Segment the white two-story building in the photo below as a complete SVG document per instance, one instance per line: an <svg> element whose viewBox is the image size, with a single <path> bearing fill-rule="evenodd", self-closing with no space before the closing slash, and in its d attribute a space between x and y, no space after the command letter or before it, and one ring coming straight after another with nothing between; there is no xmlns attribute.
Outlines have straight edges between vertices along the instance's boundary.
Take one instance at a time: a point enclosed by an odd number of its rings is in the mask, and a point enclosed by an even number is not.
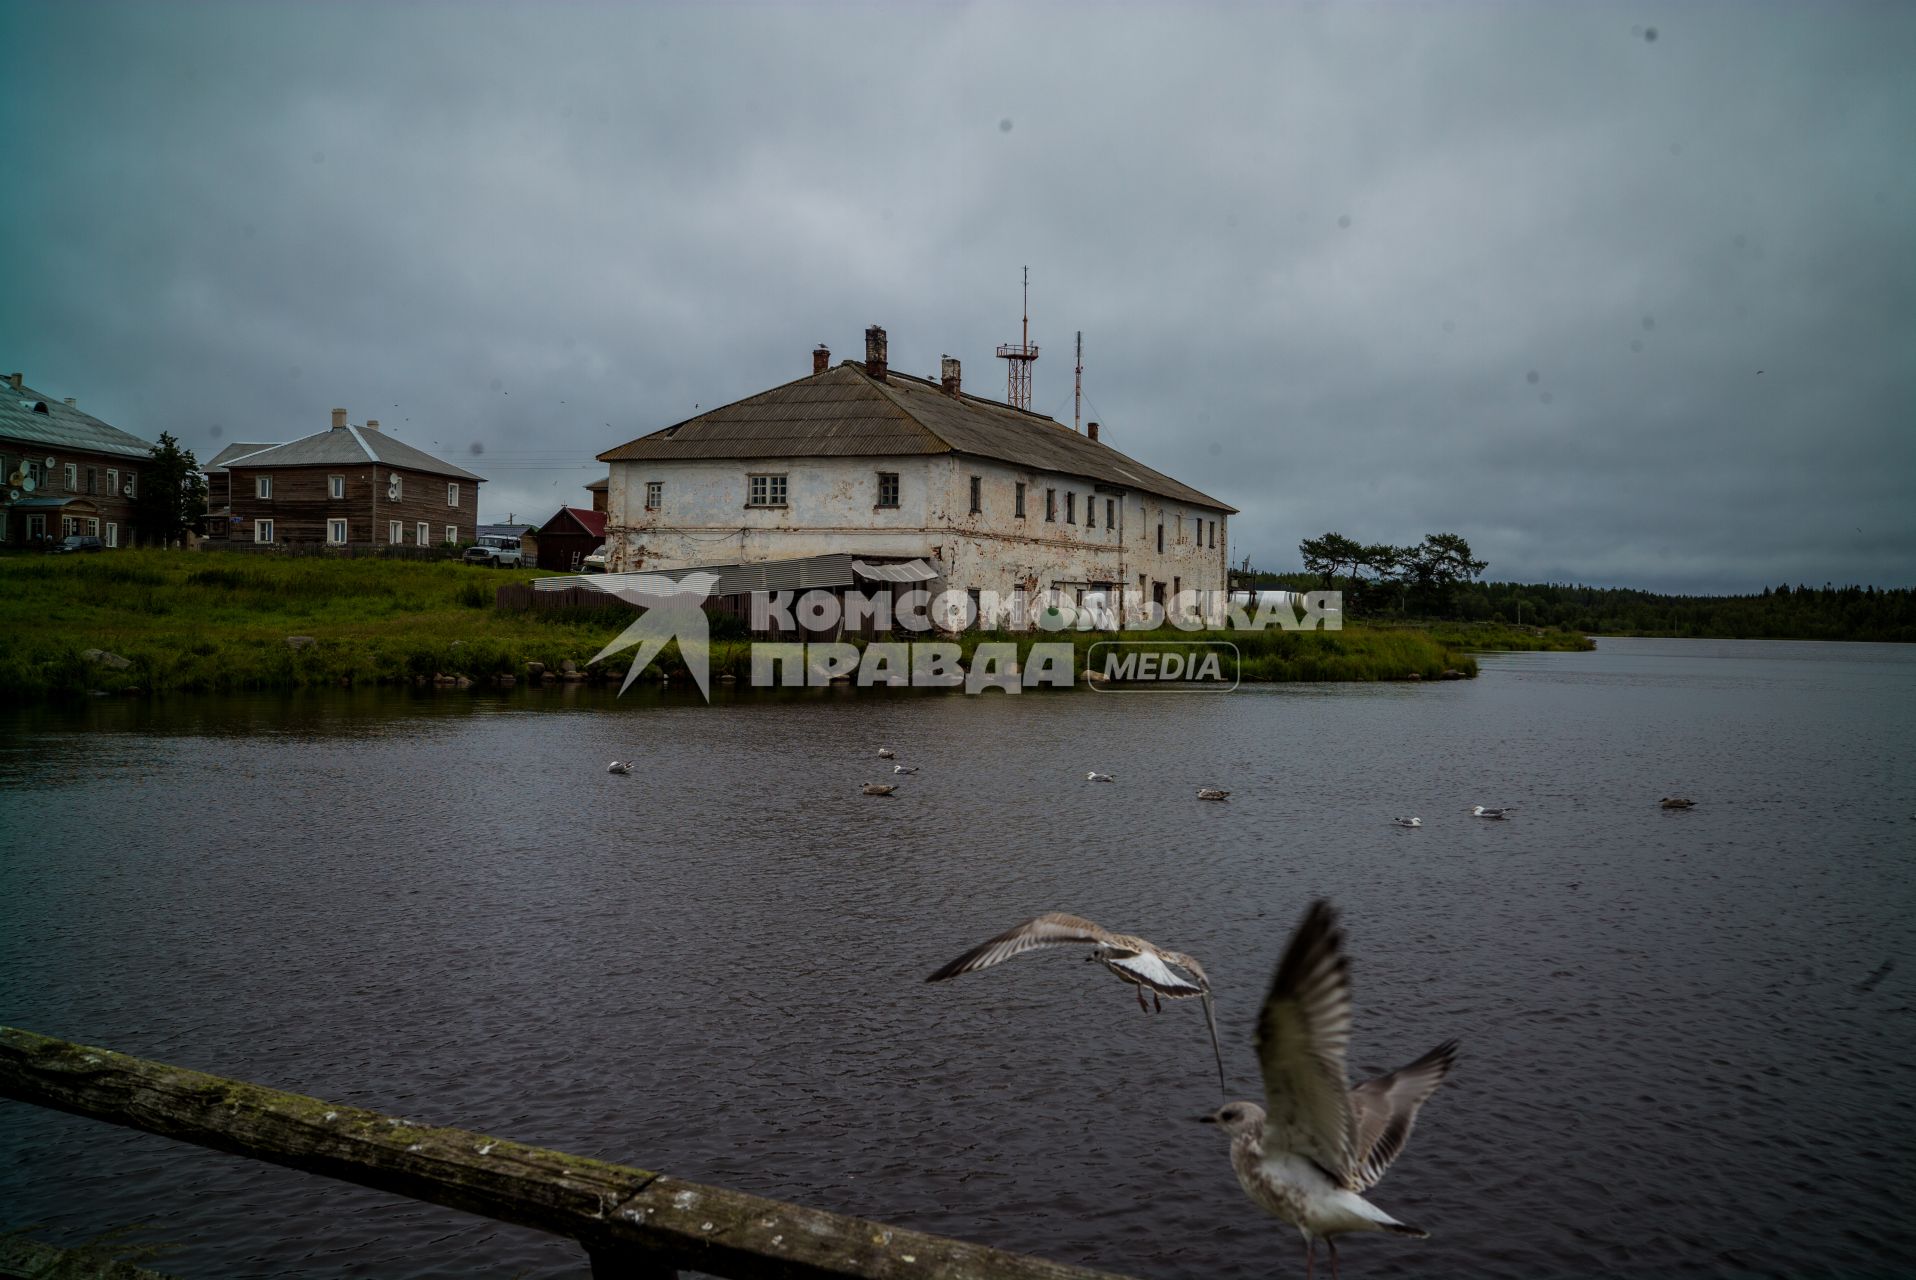
<svg viewBox="0 0 1916 1280"><path fill-rule="evenodd" d="M865 562L921 561L933 567L942 588L1009 599L1055 589L1076 600L1095 595L1115 605L1124 597L1167 605L1182 592L1196 592L1206 612L1225 592L1230 507L1103 444L1094 422L1084 435L1048 417L963 391L958 361L946 358L939 383L888 369L885 332L868 329L866 360L832 365L824 347L814 351L811 375L651 433L598 455L610 468L606 526L608 566L613 572L758 565L848 554Z"/></svg>

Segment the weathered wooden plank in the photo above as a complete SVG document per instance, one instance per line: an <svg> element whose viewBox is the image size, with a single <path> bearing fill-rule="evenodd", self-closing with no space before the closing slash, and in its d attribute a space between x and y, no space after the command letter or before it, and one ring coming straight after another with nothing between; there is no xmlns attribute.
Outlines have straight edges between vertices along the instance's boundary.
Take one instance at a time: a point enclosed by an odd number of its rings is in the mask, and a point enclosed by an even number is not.
<svg viewBox="0 0 1916 1280"><path fill-rule="evenodd" d="M62 1249L15 1234L0 1236L0 1276L13 1280L169 1280L164 1275L112 1258L96 1248Z"/></svg>
<svg viewBox="0 0 1916 1280"><path fill-rule="evenodd" d="M677 1268L748 1280L1095 1280L1099 1273L962 1242L449 1128L440 1128L9 1028L0 1028L0 1095L575 1238L592 1256L594 1273L657 1280Z"/></svg>

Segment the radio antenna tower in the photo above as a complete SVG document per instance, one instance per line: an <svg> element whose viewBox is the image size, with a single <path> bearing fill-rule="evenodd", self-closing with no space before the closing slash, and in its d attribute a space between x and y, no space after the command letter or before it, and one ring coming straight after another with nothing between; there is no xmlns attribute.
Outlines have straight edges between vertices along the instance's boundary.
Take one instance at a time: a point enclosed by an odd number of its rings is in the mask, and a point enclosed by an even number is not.
<svg viewBox="0 0 1916 1280"><path fill-rule="evenodd" d="M1076 331L1076 356L1074 378L1074 432L1080 431L1083 363L1082 352L1082 331Z"/></svg>
<svg viewBox="0 0 1916 1280"><path fill-rule="evenodd" d="M1031 364L1039 357L1039 348L1029 343L1028 291L1029 273L1028 266L1023 270L1024 286L1024 310L1022 340L1019 344L1004 344L997 347L997 357L1008 361L1007 403L1019 409L1029 410L1031 398Z"/></svg>

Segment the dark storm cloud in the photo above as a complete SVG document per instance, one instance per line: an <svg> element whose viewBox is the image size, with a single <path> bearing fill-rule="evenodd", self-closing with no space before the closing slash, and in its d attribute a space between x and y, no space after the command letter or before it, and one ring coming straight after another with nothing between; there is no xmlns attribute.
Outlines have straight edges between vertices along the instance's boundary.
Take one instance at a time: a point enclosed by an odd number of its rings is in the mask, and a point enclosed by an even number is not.
<svg viewBox="0 0 1916 1280"><path fill-rule="evenodd" d="M1916 544L1910 423L1916 414L1916 179L1904 153L1916 119L1907 68L1916 19L1894 6L1038 8L977 8L20 6L5 10L11 197L0 220L15 251L0 360L133 431L171 430L198 449L319 429L336 403L487 475L486 516L543 517L601 471L590 456L632 436L807 371L814 342L854 356L867 323L889 327L894 364L922 374L956 354L973 389L1003 389L994 344L1017 338L1019 267L1032 265L1037 408L1070 420L1072 331L1085 331L1087 409L1117 446L1241 507L1234 552L1284 567L1299 538L1333 528L1374 541L1462 531L1502 576L1721 590L1783 580L1909 582Z"/></svg>

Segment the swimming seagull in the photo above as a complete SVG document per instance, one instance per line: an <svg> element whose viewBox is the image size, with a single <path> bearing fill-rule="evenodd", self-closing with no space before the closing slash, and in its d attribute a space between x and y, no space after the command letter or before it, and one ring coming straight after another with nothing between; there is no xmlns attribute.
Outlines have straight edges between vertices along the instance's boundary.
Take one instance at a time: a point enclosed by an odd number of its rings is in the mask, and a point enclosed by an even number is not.
<svg viewBox="0 0 1916 1280"><path fill-rule="evenodd" d="M1474 805L1469 812L1480 818L1495 820L1507 820L1513 811L1512 807L1500 807L1490 808L1480 805Z"/></svg>
<svg viewBox="0 0 1916 1280"><path fill-rule="evenodd" d="M1393 824L1399 827L1413 829L1421 827L1421 819L1417 817L1397 817L1393 819Z"/></svg>
<svg viewBox="0 0 1916 1280"><path fill-rule="evenodd" d="M1094 771L1089 771L1086 776L1086 780L1090 781L1105 782L1114 782L1115 778L1111 775Z"/></svg>
<svg viewBox="0 0 1916 1280"><path fill-rule="evenodd" d="M863 783L862 794L869 796L890 796L898 789L896 784L876 783Z"/></svg>
<svg viewBox="0 0 1916 1280"><path fill-rule="evenodd" d="M941 981L991 966L1033 950L1071 944L1087 944L1093 948L1086 961L1095 961L1134 988L1140 1008L1145 1010L1144 987L1153 990L1153 1003L1161 1013L1160 995L1175 999L1201 997L1217 1061L1221 1092L1227 1089L1217 1035L1214 1005L1207 974L1195 958L1160 947L1140 937L1113 933L1088 920L1064 913L1052 912L1036 916L962 954L929 976L927 982ZM1191 974L1189 981L1172 971L1174 966Z"/></svg>
<svg viewBox="0 0 1916 1280"><path fill-rule="evenodd" d="M882 747L878 749L877 754L879 758L888 760L895 758L895 752L891 749L887 747Z"/></svg>
<svg viewBox="0 0 1916 1280"><path fill-rule="evenodd" d="M1227 790L1208 787L1198 788L1196 795L1199 800L1220 801L1227 800L1231 792Z"/></svg>
<svg viewBox="0 0 1916 1280"><path fill-rule="evenodd" d="M1660 807L1667 810L1682 810L1694 807L1696 802L1688 798L1676 797L1663 797L1660 801Z"/></svg>
<svg viewBox="0 0 1916 1280"><path fill-rule="evenodd" d="M913 774L919 771L921 766L907 766L894 764L893 769L893 774L906 775Z"/></svg>
<svg viewBox="0 0 1916 1280"><path fill-rule="evenodd" d="M615 760L608 763L607 770L608 774L630 775L631 771L631 766L626 763Z"/></svg>
<svg viewBox="0 0 1916 1280"><path fill-rule="evenodd" d="M1457 1041L1447 1041L1405 1067L1353 1087L1348 1084L1345 1059L1352 1018L1347 966L1334 910L1321 899L1313 904L1292 936L1261 1011L1255 1041L1264 1080L1264 1106L1236 1101L1199 1120L1220 1125L1231 1138L1230 1159L1244 1193L1260 1208L1299 1229L1307 1247L1307 1277L1314 1275L1315 1242L1322 1237L1329 1245L1333 1276L1337 1269L1336 1235L1354 1231L1385 1231L1424 1239L1429 1233L1393 1218L1360 1195L1378 1182L1406 1144L1420 1107L1443 1081L1456 1060Z"/></svg>

